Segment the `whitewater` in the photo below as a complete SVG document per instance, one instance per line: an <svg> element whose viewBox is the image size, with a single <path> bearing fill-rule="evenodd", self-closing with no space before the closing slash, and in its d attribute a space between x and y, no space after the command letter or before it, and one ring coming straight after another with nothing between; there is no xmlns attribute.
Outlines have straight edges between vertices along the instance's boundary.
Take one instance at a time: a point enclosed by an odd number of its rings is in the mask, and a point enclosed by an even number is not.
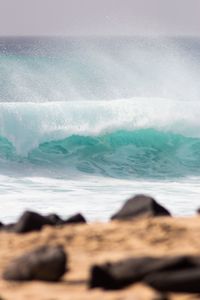
<svg viewBox="0 0 200 300"><path fill-rule="evenodd" d="M89 220L106 220L121 204L128 197L137 193L146 193L155 197L176 215L191 215L199 205L200 187L200 107L197 75L199 71L198 41L182 41L111 40L73 41L54 39L7 39L0 39L0 194L1 204L0 221L14 221L24 209L29 209L45 213L56 212L66 217L77 211L83 212Z"/></svg>

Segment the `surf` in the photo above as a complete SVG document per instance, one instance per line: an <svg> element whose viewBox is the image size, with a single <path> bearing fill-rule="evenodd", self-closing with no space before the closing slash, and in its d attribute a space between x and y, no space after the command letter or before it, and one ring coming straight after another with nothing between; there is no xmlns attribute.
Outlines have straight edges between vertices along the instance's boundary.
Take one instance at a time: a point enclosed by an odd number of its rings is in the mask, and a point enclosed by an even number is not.
<svg viewBox="0 0 200 300"><path fill-rule="evenodd" d="M140 176L159 177L182 176L198 172L199 166L200 134L199 130L200 122L200 104L196 102L180 101L158 98L133 98L129 100L125 99L102 101L79 101L36 103L0 103L0 159L22 162L28 162L34 165L49 167L60 167L65 170L76 169L85 173L98 173L106 176L117 177L136 177Z"/></svg>
<svg viewBox="0 0 200 300"><path fill-rule="evenodd" d="M77 39L21 38L0 38L0 192L2 200L1 219L12 222L24 209L33 209L45 213L53 211L59 213L81 211L92 219L108 217L113 209L117 208L121 200L127 198L136 193L146 193L157 197L175 213L183 215L193 213L198 204L200 168L200 122L199 53L200 43L198 39L177 38L173 39L130 38L96 39L81 40Z"/></svg>

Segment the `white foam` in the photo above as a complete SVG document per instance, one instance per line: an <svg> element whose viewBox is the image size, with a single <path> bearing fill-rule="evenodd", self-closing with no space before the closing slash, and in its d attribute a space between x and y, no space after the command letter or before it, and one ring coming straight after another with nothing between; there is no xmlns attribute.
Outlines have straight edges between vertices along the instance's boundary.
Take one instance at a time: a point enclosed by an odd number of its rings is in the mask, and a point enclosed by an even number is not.
<svg viewBox="0 0 200 300"><path fill-rule="evenodd" d="M180 179L175 181L168 181L128 180L124 180L91 176L85 176L68 179L57 179L45 177L22 177L18 178L0 175L0 197L4 200L1 204L0 216L0 220L4 222L12 222L17 219L22 212L27 209L31 210L38 211L44 214L51 213L57 213L65 218L77 212L83 213L89 221L99 220L104 221L110 218L111 215L119 209L126 199L135 194L140 193L148 194L154 197L174 214L179 215L192 215L199 206L199 196L200 192L199 177L193 178Z"/></svg>

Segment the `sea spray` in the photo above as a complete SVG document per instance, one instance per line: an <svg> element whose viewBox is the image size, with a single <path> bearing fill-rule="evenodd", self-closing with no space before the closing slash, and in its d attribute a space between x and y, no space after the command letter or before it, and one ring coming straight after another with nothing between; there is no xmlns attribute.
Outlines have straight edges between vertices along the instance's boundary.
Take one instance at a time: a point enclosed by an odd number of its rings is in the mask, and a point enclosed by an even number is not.
<svg viewBox="0 0 200 300"><path fill-rule="evenodd" d="M24 38L0 38L0 102L14 102L18 101L35 102L85 100L96 100L117 99L137 97L159 97L173 99L198 100L200 96L199 77L200 62L199 57L200 43L198 39L142 38L118 38L80 39Z"/></svg>

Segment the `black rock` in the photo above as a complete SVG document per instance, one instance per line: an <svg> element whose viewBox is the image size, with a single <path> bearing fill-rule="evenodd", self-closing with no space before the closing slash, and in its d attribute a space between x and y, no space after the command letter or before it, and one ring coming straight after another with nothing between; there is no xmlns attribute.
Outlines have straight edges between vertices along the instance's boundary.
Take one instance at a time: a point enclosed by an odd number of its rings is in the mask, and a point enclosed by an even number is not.
<svg viewBox="0 0 200 300"><path fill-rule="evenodd" d="M119 289L124 287L135 282L139 281L147 274L153 269L157 270L158 268L157 264L158 264L162 261L158 261L156 258L148 257L143 257L141 258L131 258L127 259L117 262L112 263L108 263L101 265L94 265L91 269L91 274L89 284L91 288L97 287L101 287L105 289Z"/></svg>
<svg viewBox="0 0 200 300"><path fill-rule="evenodd" d="M77 214L72 216L66 220L62 220L57 214L50 214L46 216L43 216L35 212L27 211L23 213L23 214L19 219L17 223L13 223L2 226L0 224L0 229L3 230L10 232L21 233L26 233L34 231L38 231L42 229L45 225L55 226L59 225L63 225L79 223L86 223L86 219L80 214Z"/></svg>
<svg viewBox="0 0 200 300"><path fill-rule="evenodd" d="M47 215L46 218L51 222L52 222L53 225L60 225L64 224L64 221L56 214L52 214L54 213Z"/></svg>
<svg viewBox="0 0 200 300"><path fill-rule="evenodd" d="M22 281L33 280L54 281L58 281L65 272L66 270L67 257L62 247L60 246L43 246L18 258L11 262L3 273L3 278L7 280Z"/></svg>
<svg viewBox="0 0 200 300"><path fill-rule="evenodd" d="M172 272L176 272L180 270L185 270L200 269L200 257L195 258L184 256L177 256L173 257L156 258L150 257L132 258L117 262L100 265L94 265L91 269L89 284L91 288L97 287L101 287L105 289L119 289L127 286L131 284L139 281L143 281L144 278L149 278L146 276L161 272L159 273L168 271Z"/></svg>
<svg viewBox="0 0 200 300"><path fill-rule="evenodd" d="M200 214L200 208L197 209L197 214Z"/></svg>
<svg viewBox="0 0 200 300"><path fill-rule="evenodd" d="M120 220L127 220L140 216L144 215L147 216L170 216L170 212L162 206L156 202L153 198L143 195L136 195L136 196L126 201L122 208L115 214L110 218L113 220L115 219Z"/></svg>
<svg viewBox="0 0 200 300"><path fill-rule="evenodd" d="M0 228L4 226L4 225L1 221L0 224Z"/></svg>
<svg viewBox="0 0 200 300"><path fill-rule="evenodd" d="M25 233L33 231L37 231L41 230L44 225L54 225L54 223L49 219L37 213L29 211L26 211L20 218L16 224L9 229L17 233Z"/></svg>
<svg viewBox="0 0 200 300"><path fill-rule="evenodd" d="M54 225L64 225L69 224L82 223L86 223L86 219L79 213L77 214L76 214L70 217L66 220L61 219L58 215L54 214L50 214L46 216Z"/></svg>
<svg viewBox="0 0 200 300"><path fill-rule="evenodd" d="M156 289L163 292L169 292L190 293L200 293L200 267L198 268L186 269L175 271L161 272L150 274L146 277L144 278L144 282L149 285L155 289Z"/></svg>
<svg viewBox="0 0 200 300"><path fill-rule="evenodd" d="M83 223L87 223L86 219L82 216L83 215L79 213L77 214L72 216L66 220L65 219L64 224L68 224Z"/></svg>

